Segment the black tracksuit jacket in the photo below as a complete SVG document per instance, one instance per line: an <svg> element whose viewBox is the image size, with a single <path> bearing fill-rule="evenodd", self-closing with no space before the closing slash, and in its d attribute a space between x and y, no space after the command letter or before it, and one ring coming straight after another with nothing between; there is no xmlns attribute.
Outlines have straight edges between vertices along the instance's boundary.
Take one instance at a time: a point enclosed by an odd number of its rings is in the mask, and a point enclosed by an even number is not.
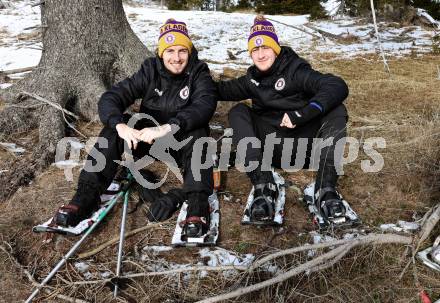
<svg viewBox="0 0 440 303"><path fill-rule="evenodd" d="M254 65L249 68L246 75L233 80L219 82L217 86L220 100L231 101L237 101L247 99L252 99L252 109L258 114L268 118L272 117L279 124L283 114L287 112L293 123L299 126L320 115L324 115L334 108L341 104L348 95L348 88L344 80L331 74L323 74L312 69L309 63L300 57L289 47L283 46L280 54L268 72L262 73Z"/></svg>
<svg viewBox="0 0 440 303"><path fill-rule="evenodd" d="M116 124L124 122L122 113L137 99L142 98L140 112L148 114L157 120L161 125L166 123L178 125L185 132L200 128L206 128L216 108L216 91L207 64L198 59L197 51L193 48L190 55L188 65L181 75L172 75L166 69L161 58L156 56L146 59L138 72L115 85L101 96L98 105L99 118L107 127L115 128Z"/></svg>

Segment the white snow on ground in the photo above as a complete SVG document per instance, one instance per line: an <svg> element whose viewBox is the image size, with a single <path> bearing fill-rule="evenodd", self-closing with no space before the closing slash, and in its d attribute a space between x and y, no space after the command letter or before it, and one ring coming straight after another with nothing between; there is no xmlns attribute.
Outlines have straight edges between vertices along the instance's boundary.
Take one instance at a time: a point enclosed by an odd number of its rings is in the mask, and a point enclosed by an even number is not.
<svg viewBox="0 0 440 303"><path fill-rule="evenodd" d="M255 258L253 254L240 255L225 249L218 247L214 248L216 249L204 248L199 251L199 254L201 258L207 259L206 263L209 266L217 267L215 266L248 266L252 263ZM239 272L235 270L227 270L222 273L225 278L232 278ZM206 271L202 271L198 274L200 278L206 277L208 273ZM277 271L276 267L275 269L269 268L275 272Z"/></svg>
<svg viewBox="0 0 440 303"><path fill-rule="evenodd" d="M170 251L174 248L170 246L158 246L152 245L154 246L146 246L142 249L145 251L150 252L154 255L157 255L161 253L161 252L165 252Z"/></svg>
<svg viewBox="0 0 440 303"><path fill-rule="evenodd" d="M21 153L25 152L25 149L21 147L16 147L18 146L14 143L10 143L0 142L0 146L1 146L10 152L15 153Z"/></svg>
<svg viewBox="0 0 440 303"><path fill-rule="evenodd" d="M230 265L239 266L249 266L252 262L254 260L255 256L251 254L239 255L235 253L228 250L221 248L217 247L213 250L207 248L201 249L199 252L200 257L204 258L208 258L207 265L210 266L226 266Z"/></svg>
<svg viewBox="0 0 440 303"><path fill-rule="evenodd" d="M239 68L247 68L251 62L246 50L249 28L253 24L254 14L205 11L179 11L161 10L159 6L140 2L133 5L125 4L124 8L130 24L143 43L150 49L156 49L159 28L167 18L172 18L186 22L192 39L199 52L199 57L207 62L212 70L222 71L224 67ZM276 28L281 44L291 46L301 55L312 58L315 53L329 52L340 58L347 58L355 56L376 53L378 49L374 35L373 24L360 24L359 19L347 18L324 21L308 22L309 15L297 16L266 15L266 17L289 25L303 28L308 25L336 34L351 35L358 39L349 44L342 44L329 39L319 39L291 27L272 21ZM40 25L40 11L38 6L32 8L30 0L12 1L12 8L0 10L0 70L8 70L17 68L37 65L41 55L41 51L35 48L41 47L41 42L32 40L26 41L19 40L17 36L23 33L28 33L35 30L26 28ZM434 30L423 29L419 26L414 26L398 28L388 26L384 23L379 23L380 32L384 50L387 56L400 56L412 53L425 53L431 51L432 45L432 38L435 34ZM338 0L329 0L325 5L325 9L330 13L338 4Z"/></svg>
<svg viewBox="0 0 440 303"><path fill-rule="evenodd" d="M381 224L379 228L383 231L385 232L389 231L394 232L392 231L400 232L404 232L411 233L416 231L420 229L420 224L416 222L409 222L401 220L400 220L396 223L398 224L389 223L385 224Z"/></svg>

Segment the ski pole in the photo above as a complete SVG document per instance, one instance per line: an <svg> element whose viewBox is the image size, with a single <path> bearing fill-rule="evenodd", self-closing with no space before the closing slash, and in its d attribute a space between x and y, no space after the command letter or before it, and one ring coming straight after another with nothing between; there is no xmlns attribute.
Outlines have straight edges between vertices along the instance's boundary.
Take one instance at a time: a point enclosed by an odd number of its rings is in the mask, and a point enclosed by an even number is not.
<svg viewBox="0 0 440 303"><path fill-rule="evenodd" d="M120 236L118 252L117 265L116 274L116 278L119 278L121 270L122 257L123 251L123 247L125 232L126 215L127 211L129 193L129 189L125 192L123 208L122 217L121 221ZM116 281L114 291L114 298L118 297L117 296L118 288L117 279Z"/></svg>
<svg viewBox="0 0 440 303"><path fill-rule="evenodd" d="M40 291L52 278L58 271L67 261L79 247L82 243L87 237L96 227L103 219L114 206L119 198L126 192L133 181L133 178L131 174L128 174L128 181L123 187L116 197L112 198L111 202L107 207L98 217L96 222L90 226L90 227L77 243L72 247L69 251L59 262L52 270L48 275L28 298L24 303L30 303Z"/></svg>

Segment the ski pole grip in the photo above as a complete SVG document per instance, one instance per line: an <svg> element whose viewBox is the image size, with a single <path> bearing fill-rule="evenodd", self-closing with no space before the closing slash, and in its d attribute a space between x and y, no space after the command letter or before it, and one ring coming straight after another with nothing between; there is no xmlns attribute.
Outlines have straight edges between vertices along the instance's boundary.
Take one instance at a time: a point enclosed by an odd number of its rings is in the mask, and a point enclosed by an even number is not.
<svg viewBox="0 0 440 303"><path fill-rule="evenodd" d="M122 182L122 184L121 191L124 192L128 190L134 181L133 175L129 172L128 171L126 180L123 180L126 182Z"/></svg>

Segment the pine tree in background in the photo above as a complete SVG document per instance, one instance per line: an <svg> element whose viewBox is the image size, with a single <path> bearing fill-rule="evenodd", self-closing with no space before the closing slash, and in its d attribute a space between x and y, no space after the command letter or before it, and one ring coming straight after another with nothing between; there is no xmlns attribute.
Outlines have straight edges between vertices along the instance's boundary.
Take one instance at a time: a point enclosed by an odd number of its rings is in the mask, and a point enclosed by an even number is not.
<svg viewBox="0 0 440 303"><path fill-rule="evenodd" d="M326 14L323 8L320 3L320 0L277 0L271 1L265 0L261 0L257 2L256 10L263 13L268 14L310 14L312 19L325 18Z"/></svg>
<svg viewBox="0 0 440 303"><path fill-rule="evenodd" d="M238 3L235 8L240 9L247 9L252 8L254 7L254 3L253 5L252 1L248 0L239 0Z"/></svg>
<svg viewBox="0 0 440 303"><path fill-rule="evenodd" d="M375 8L378 19L386 20L399 21L405 20L409 12L410 0L374 0ZM371 17L371 11L370 0L345 0L344 3L345 6L344 11L351 16L358 17Z"/></svg>

